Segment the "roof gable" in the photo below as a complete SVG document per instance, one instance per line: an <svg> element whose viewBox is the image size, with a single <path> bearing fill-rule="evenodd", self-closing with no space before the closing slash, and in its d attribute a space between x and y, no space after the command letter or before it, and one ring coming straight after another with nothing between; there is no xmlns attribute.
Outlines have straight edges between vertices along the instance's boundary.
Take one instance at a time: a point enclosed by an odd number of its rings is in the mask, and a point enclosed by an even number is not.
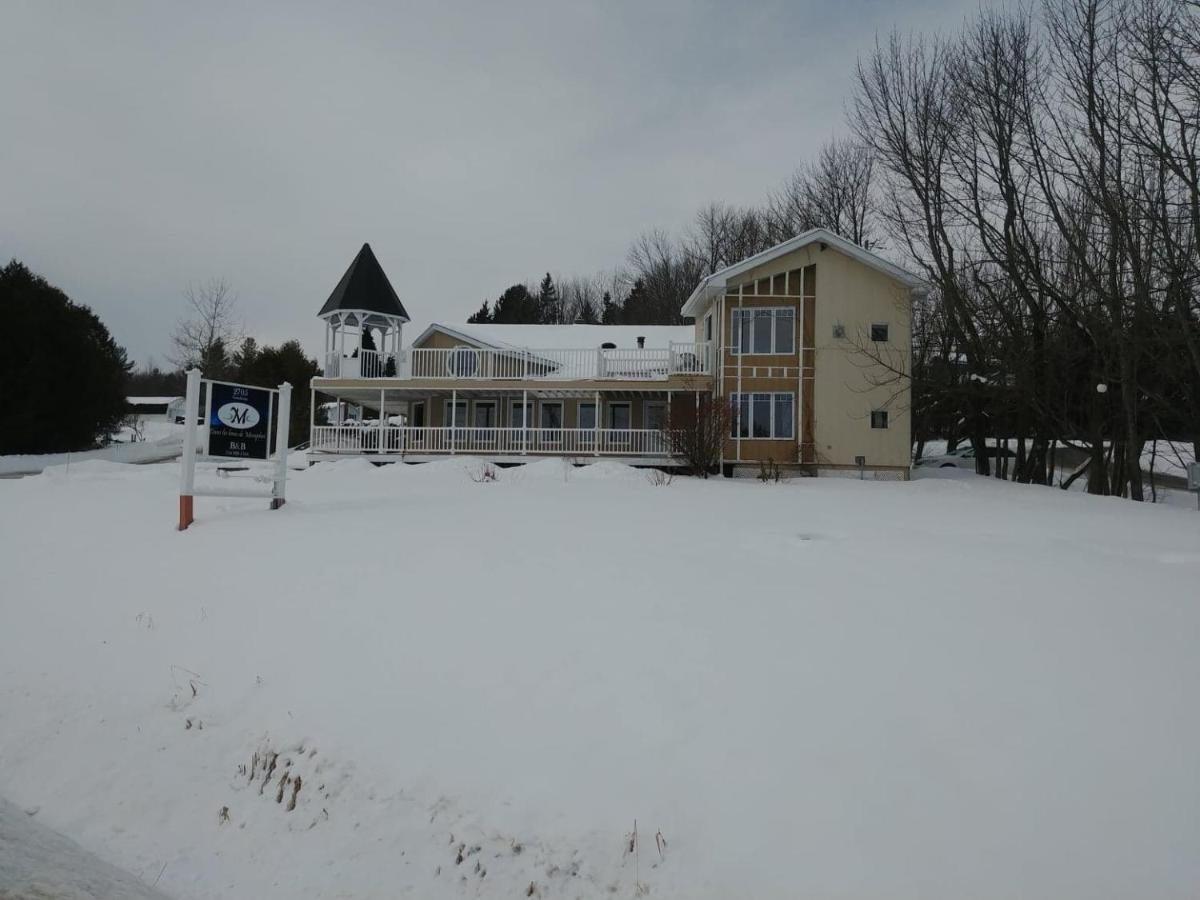
<svg viewBox="0 0 1200 900"><path fill-rule="evenodd" d="M878 255L859 246L827 229L817 227L739 262L719 270L704 278L691 294L681 309L682 316L694 316L698 313L703 297L727 286L731 280L759 266L815 243L826 245L861 263L874 269L914 290L924 287L925 281Z"/></svg>
<svg viewBox="0 0 1200 900"><path fill-rule="evenodd" d="M364 244L319 312L319 317L342 310L354 310L376 313L409 322L409 317L368 243Z"/></svg>

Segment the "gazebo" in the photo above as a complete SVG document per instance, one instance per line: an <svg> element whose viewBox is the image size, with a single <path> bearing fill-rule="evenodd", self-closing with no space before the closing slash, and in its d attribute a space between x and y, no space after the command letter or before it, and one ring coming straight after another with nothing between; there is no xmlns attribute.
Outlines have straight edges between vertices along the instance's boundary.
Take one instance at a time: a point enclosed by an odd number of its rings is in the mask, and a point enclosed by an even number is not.
<svg viewBox="0 0 1200 900"><path fill-rule="evenodd" d="M325 322L325 377L378 377L396 373L400 358L402 327L410 318L369 245L365 243L317 315Z"/></svg>

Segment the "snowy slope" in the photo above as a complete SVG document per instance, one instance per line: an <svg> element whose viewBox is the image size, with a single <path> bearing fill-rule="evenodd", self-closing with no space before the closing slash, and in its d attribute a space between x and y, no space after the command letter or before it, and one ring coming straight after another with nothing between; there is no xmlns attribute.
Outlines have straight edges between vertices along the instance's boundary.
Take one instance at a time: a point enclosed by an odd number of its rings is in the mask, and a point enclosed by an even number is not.
<svg viewBox="0 0 1200 900"><path fill-rule="evenodd" d="M571 472L552 459L475 484L461 459L423 466L320 465L293 478L286 508L270 513L262 501L198 499L196 527L174 532L176 467L90 463L0 485L0 797L41 809L38 819L128 872L163 872L158 887L178 898L477 897L632 897L791 897L1012 898L1193 897L1200 880L1200 653L1200 514L958 476L905 483L805 480L779 485L681 479L656 487L642 473L609 464Z"/></svg>

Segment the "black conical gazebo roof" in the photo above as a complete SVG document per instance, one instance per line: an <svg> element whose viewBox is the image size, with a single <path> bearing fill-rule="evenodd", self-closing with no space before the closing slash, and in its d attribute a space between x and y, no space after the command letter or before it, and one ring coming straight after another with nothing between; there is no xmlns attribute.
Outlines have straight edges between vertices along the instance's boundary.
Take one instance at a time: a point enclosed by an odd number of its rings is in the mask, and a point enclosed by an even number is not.
<svg viewBox="0 0 1200 900"><path fill-rule="evenodd" d="M369 245L365 243L319 312L319 318L343 310L362 311L400 319L407 322L410 318Z"/></svg>

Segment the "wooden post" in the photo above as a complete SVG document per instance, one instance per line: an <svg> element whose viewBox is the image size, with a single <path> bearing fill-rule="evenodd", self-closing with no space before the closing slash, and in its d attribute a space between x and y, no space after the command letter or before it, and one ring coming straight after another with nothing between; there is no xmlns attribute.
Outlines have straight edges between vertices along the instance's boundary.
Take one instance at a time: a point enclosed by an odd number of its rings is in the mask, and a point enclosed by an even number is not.
<svg viewBox="0 0 1200 900"><path fill-rule="evenodd" d="M279 385L279 399L276 415L276 442L277 460L270 507L273 510L281 507L285 504L287 469L288 442L289 436L291 396L292 386L287 381Z"/></svg>
<svg viewBox="0 0 1200 900"><path fill-rule="evenodd" d="M181 475L179 505L179 523L177 528L181 531L187 529L194 520L193 509L194 474L196 450L196 434L201 374L200 370L193 368L187 372L184 416L185 420L183 455L181 461Z"/></svg>

